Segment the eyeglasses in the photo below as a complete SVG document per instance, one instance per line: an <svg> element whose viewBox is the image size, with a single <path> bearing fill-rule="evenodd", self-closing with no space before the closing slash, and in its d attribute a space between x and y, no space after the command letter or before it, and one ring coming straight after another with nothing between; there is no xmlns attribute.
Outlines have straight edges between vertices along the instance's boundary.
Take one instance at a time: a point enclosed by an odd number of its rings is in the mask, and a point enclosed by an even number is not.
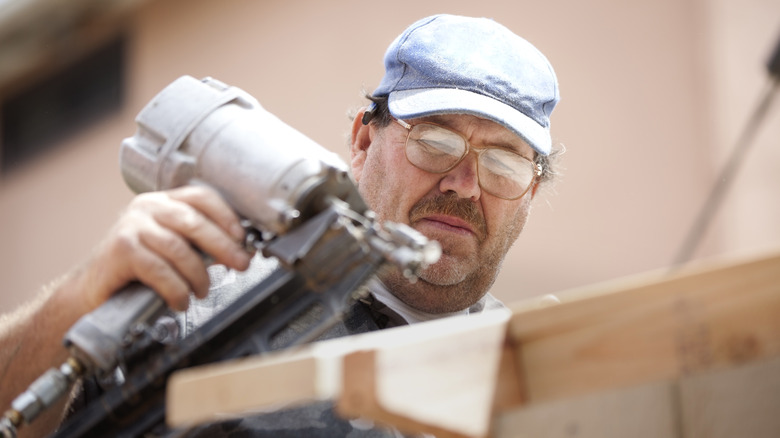
<svg viewBox="0 0 780 438"><path fill-rule="evenodd" d="M402 120L394 119L397 123L408 131L405 148L406 159L416 167L425 171L438 174L448 172L457 166L472 149L477 155L477 176L480 188L499 198L510 200L519 199L527 192L542 172L542 166L518 154L497 146L480 148L473 148L461 134L439 125L425 122L412 125Z"/></svg>

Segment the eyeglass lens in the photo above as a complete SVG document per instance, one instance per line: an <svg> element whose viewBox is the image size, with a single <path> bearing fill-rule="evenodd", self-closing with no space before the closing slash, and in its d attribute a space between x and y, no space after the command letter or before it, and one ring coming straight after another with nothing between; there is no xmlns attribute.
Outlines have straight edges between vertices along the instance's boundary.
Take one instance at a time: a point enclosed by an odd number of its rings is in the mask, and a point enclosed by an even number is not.
<svg viewBox="0 0 780 438"><path fill-rule="evenodd" d="M459 134L437 125L421 123L412 126L407 139L406 154L409 161L418 168L433 173L443 173L452 169L464 158L468 151L467 141ZM514 199L522 196L534 180L535 166L531 161L513 152L497 147L474 149L478 156L478 171L480 186L489 193L505 199Z"/></svg>

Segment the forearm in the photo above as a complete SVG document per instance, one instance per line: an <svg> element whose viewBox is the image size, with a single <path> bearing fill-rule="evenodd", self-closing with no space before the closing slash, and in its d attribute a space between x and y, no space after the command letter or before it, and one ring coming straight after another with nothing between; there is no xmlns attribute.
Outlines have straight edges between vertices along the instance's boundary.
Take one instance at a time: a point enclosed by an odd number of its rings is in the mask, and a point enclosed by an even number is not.
<svg viewBox="0 0 780 438"><path fill-rule="evenodd" d="M0 318L0 409L7 409L13 400L48 369L61 366L69 354L61 344L65 333L82 316L98 307L130 282L138 281L155 290L172 309L185 310L191 293L203 298L208 292L210 280L201 254L206 253L216 262L233 269L245 270L249 265L251 256L243 246L245 232L236 214L216 191L202 186L189 186L165 192L146 193L135 198L83 265L47 288L32 301L12 314ZM55 428L60 419L65 400L60 406L53 407L32 422L32 427L23 426L19 431L30 436L43 436Z"/></svg>
<svg viewBox="0 0 780 438"><path fill-rule="evenodd" d="M79 287L80 276L79 271L75 271L46 287L32 300L10 314L0 317L0 406L1 412L9 408L13 400L27 389L30 384L50 368L59 366L66 360L68 353L61 343L66 330L80 317L80 305L71 301ZM20 436L43 436L54 429L60 420L66 396L62 401L33 421L32 426L26 425L20 427Z"/></svg>

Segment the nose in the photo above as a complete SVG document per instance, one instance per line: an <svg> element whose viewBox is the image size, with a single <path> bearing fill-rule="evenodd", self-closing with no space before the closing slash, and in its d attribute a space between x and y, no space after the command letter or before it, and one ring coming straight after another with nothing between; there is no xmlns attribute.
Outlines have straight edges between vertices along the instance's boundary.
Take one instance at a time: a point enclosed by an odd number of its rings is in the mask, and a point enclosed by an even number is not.
<svg viewBox="0 0 780 438"><path fill-rule="evenodd" d="M443 175L439 185L441 193L447 193L451 191L457 193L460 198L467 198L473 201L479 200L481 193L477 170L477 155L473 152L469 152L465 158L455 167Z"/></svg>

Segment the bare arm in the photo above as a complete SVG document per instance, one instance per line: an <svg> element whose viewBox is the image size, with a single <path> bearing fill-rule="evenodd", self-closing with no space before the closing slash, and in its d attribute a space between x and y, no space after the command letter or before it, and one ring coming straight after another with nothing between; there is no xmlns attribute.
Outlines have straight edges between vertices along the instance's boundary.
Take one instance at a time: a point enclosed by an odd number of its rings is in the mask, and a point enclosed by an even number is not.
<svg viewBox="0 0 780 438"><path fill-rule="evenodd" d="M250 256L240 245L244 232L236 215L215 191L202 187L185 187L171 191L143 194L135 198L105 238L95 249L89 260L43 290L36 298L13 313L0 317L0 409L5 410L27 386L49 368L59 366L68 356L61 342L66 331L83 315L94 309L129 282L137 280L157 291L174 310L186 310L190 292L201 298L207 294L209 282L205 264L195 247L208 254L218 263L241 271L249 266ZM25 425L20 430L22 436L41 436L54 430L62 413L62 406L36 419L31 426Z"/></svg>
<svg viewBox="0 0 780 438"><path fill-rule="evenodd" d="M67 358L67 351L62 345L62 338L65 332L79 317L75 312L69 312L67 297L71 291L77 289L80 276L80 272L75 271L45 287L33 300L23 305L13 313L0 318L0 398L3 410L9 408L12 400L23 392L29 384L50 368L58 366ZM22 426L19 436L43 436L54 429L59 422L66 400L62 400L59 404L42 415L31 425Z"/></svg>

